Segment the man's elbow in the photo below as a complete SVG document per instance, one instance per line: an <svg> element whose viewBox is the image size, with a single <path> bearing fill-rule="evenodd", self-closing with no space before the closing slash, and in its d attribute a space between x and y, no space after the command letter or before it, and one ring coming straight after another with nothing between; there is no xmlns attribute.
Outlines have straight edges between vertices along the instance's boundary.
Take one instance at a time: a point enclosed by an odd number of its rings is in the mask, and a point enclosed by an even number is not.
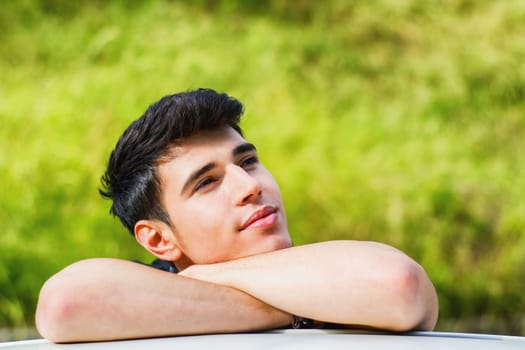
<svg viewBox="0 0 525 350"><path fill-rule="evenodd" d="M394 288L397 294L398 301L398 305L393 314L395 321L392 329L398 331L421 330L431 330L435 327L438 317L438 301L436 292L431 282L423 268L415 262L409 261L401 266L395 274Z"/></svg>
<svg viewBox="0 0 525 350"><path fill-rule="evenodd" d="M71 285L66 285L57 279L51 278L42 286L39 296L35 317L35 321L37 329L41 336L49 340L57 343L74 341L76 335L72 326L75 324L75 318L78 314L78 311L81 307L81 293L74 291Z"/></svg>

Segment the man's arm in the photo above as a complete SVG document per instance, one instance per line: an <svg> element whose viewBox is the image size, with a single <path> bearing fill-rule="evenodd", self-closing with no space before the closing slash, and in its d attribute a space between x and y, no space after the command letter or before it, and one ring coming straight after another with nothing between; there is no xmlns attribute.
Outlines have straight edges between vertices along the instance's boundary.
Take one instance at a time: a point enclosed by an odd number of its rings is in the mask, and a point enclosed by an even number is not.
<svg viewBox="0 0 525 350"><path fill-rule="evenodd" d="M364 326L399 331L415 329L426 330L433 329L437 320L438 312L438 301L433 285L422 268L410 258L396 249L379 243L352 241L333 241L295 247L223 263L208 265L194 265L182 271L182 275L237 288L275 307L293 314L326 322Z"/></svg>
<svg viewBox="0 0 525 350"><path fill-rule="evenodd" d="M90 259L73 264L56 274L45 283L40 293L36 315L37 327L42 336L56 342L93 341L188 334L236 332L274 328L288 325L291 321L290 315L267 305L251 296L233 288L188 278L158 270L138 263L114 259Z"/></svg>

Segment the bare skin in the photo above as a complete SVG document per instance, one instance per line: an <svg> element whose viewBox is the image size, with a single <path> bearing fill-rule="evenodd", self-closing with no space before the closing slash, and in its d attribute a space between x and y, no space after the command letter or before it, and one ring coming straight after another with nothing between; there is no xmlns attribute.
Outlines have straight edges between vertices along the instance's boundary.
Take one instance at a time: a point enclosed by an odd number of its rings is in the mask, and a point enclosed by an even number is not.
<svg viewBox="0 0 525 350"><path fill-rule="evenodd" d="M78 262L61 271L46 282L41 291L36 316L37 329L43 337L57 343L68 342L93 341L195 334L252 331L287 326L291 321L290 315L272 307L243 292L233 288L188 278L158 270L133 262L114 259L91 259Z"/></svg>
<svg viewBox="0 0 525 350"><path fill-rule="evenodd" d="M293 315L344 325L355 325L396 331L433 329L438 316L438 304L435 290L424 270L405 254L389 246L372 242L336 241L292 247L280 191L272 176L259 161L255 148L228 126L217 130L197 133L173 146L171 156L161 162L158 169L162 190L162 202L173 225L155 220L139 220L135 226L135 237L142 246L158 258L174 262L181 272L177 274L171 274L136 263L112 259L94 259L78 262L59 272L45 283L40 294L36 315L37 328L44 337L56 342L108 340L190 334L236 332L269 329L289 326Z"/></svg>
<svg viewBox="0 0 525 350"><path fill-rule="evenodd" d="M346 325L357 325L396 331L405 331L410 329L431 330L436 324L438 312L437 297L432 284L421 267L403 253L388 246L373 242L345 241L332 241L295 247L232 261L210 265L193 265L182 271L181 275L232 287L244 291L269 304L293 314L321 321Z"/></svg>
<svg viewBox="0 0 525 350"><path fill-rule="evenodd" d="M56 342L107 340L188 334L238 332L277 328L289 326L292 314L327 322L362 326L397 331L404 331L413 329L430 330L436 325L438 307L435 291L423 270L404 254L387 246L370 242L334 241L291 248L217 264L190 266L177 275L155 270L136 263L111 259L98 259L82 261L67 268L49 280L42 290L36 317L38 329L44 337Z"/></svg>

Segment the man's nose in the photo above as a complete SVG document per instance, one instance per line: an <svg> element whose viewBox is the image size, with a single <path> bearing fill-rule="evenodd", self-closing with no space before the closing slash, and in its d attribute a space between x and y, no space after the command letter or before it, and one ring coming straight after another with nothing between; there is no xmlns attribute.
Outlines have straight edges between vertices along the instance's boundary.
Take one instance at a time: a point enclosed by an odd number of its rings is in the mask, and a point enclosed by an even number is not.
<svg viewBox="0 0 525 350"><path fill-rule="evenodd" d="M230 179L229 184L230 192L232 196L233 204L238 206L243 205L257 199L257 198L262 192L260 181L241 167L237 166L233 166L229 169L230 171Z"/></svg>

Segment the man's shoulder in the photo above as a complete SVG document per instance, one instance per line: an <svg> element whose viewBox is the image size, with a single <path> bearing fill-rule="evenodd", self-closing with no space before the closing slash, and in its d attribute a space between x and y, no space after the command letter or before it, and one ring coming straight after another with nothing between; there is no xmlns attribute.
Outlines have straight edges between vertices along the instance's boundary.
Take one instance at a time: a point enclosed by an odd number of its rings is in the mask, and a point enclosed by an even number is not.
<svg viewBox="0 0 525 350"><path fill-rule="evenodd" d="M177 273L179 272L175 265L172 262L159 259L155 259L150 265L152 267L165 271L172 273Z"/></svg>

